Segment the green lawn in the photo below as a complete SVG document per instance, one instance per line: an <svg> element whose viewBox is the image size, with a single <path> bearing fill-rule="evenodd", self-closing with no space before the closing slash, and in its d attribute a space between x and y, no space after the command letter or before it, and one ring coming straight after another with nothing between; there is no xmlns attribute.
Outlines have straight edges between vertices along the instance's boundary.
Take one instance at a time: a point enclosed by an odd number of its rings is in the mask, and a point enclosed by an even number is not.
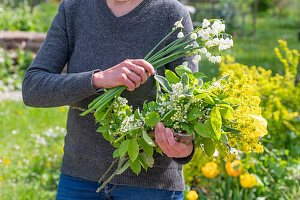
<svg viewBox="0 0 300 200"><path fill-rule="evenodd" d="M254 65L261 66L267 69L271 69L275 73L282 73L283 69L282 64L280 64L274 52L274 47L278 45L277 41L280 39L287 40L289 49L295 49L300 50L300 43L297 35L300 29L289 28L285 28L279 27L274 24L274 20L267 18L259 18L257 26L257 32L254 37L250 36L246 36L242 38L234 38L234 46L228 52L228 54L236 58L237 62L251 66ZM203 72L210 78L218 75L219 69L218 71L219 65L217 64L212 64L206 61L199 63L199 70Z"/></svg>
<svg viewBox="0 0 300 200"><path fill-rule="evenodd" d="M63 140L66 131L65 128L67 109L65 107L44 109L38 108L32 108L26 107L22 102L0 102L0 136L1 140L0 145L0 199L31 199L54 199L59 176L59 169L61 164Z"/></svg>

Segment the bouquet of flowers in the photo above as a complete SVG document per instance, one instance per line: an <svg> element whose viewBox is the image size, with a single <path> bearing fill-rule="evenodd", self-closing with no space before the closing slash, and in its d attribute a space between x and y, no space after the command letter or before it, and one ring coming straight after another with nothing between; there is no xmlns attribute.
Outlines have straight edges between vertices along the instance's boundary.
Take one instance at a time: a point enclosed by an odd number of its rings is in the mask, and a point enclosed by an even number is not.
<svg viewBox="0 0 300 200"><path fill-rule="evenodd" d="M233 160L236 154L230 150L234 147L247 153L253 151L262 153L263 149L258 141L259 137L267 134L266 128L266 121L261 117L259 105L260 101L259 97L254 96L251 88L251 84L246 77L239 82L231 80L229 74L216 81L203 83L204 74L200 72L193 73L186 63L175 68L176 74L169 70L165 70L165 77L157 75L153 76L157 82L157 100L143 104L143 108L134 110L127 103L126 99L119 96L126 87L122 86L107 90L104 94L94 100L82 115L93 112L96 120L100 125L97 131L116 148L113 154L115 159L109 168L99 181L100 183L118 161L118 167L96 192L98 192L115 176L122 173L129 168L138 175L142 167L146 170L154 165L153 152L156 151L162 154L161 150L154 142L153 130L158 122L162 122L167 127L173 129L175 138L178 142L188 143L194 140L195 147L201 148L207 156L212 156L217 148L227 160ZM157 46L178 28L183 28L180 21L175 23L175 27L170 34L159 43L144 59L150 62L156 69L181 57L195 54L193 62L198 63L203 53L212 62L221 62L221 56L216 56L217 53L229 48L233 45L230 35L223 33L225 26L221 20L204 20L201 26L185 36L180 32L177 40L167 46L151 56Z"/></svg>

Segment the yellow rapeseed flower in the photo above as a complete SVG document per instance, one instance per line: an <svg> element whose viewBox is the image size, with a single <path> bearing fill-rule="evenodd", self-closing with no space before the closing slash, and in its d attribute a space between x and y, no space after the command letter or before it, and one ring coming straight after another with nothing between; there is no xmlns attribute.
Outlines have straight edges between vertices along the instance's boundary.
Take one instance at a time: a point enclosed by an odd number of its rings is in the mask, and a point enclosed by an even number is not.
<svg viewBox="0 0 300 200"><path fill-rule="evenodd" d="M11 161L7 158L5 159L3 159L3 163L7 165L10 165L11 163Z"/></svg>
<svg viewBox="0 0 300 200"><path fill-rule="evenodd" d="M46 163L46 167L48 167L49 168L51 163L49 162L51 161L47 161Z"/></svg>
<svg viewBox="0 0 300 200"><path fill-rule="evenodd" d="M245 188L251 188L259 184L257 183L255 175L246 173L246 174L241 175L240 178L240 182L242 187Z"/></svg>
<svg viewBox="0 0 300 200"><path fill-rule="evenodd" d="M18 166L22 166L22 162L20 161L18 161Z"/></svg>
<svg viewBox="0 0 300 200"><path fill-rule="evenodd" d="M219 172L217 164L213 161L212 162L208 162L201 168L203 175L207 178L215 178L218 174Z"/></svg>
<svg viewBox="0 0 300 200"><path fill-rule="evenodd" d="M196 191L192 190L190 190L187 194L186 196L188 200L197 200L198 199L198 195Z"/></svg>
<svg viewBox="0 0 300 200"><path fill-rule="evenodd" d="M3 177L0 177L0 181L3 181Z"/></svg>
<svg viewBox="0 0 300 200"><path fill-rule="evenodd" d="M21 115L23 113L20 109L17 113L19 114L17 115Z"/></svg>
<svg viewBox="0 0 300 200"><path fill-rule="evenodd" d="M233 177L237 177L238 176L242 173L242 169L241 162L240 160L236 160L234 161L231 163L232 162L228 162L225 164L225 168L228 175Z"/></svg>

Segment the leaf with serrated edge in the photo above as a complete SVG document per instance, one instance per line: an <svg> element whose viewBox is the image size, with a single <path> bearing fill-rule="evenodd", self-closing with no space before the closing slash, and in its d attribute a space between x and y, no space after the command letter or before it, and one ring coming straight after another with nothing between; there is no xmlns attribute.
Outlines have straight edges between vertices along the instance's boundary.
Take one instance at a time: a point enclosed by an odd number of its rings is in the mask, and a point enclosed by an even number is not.
<svg viewBox="0 0 300 200"><path fill-rule="evenodd" d="M138 175L140 173L141 169L141 163L137 160L133 161L131 160L128 162L130 163L130 167L132 170L132 171Z"/></svg>
<svg viewBox="0 0 300 200"><path fill-rule="evenodd" d="M205 153L209 156L212 156L214 154L215 150L215 145L212 139L210 138L205 138L203 139L204 149Z"/></svg>
<svg viewBox="0 0 300 200"><path fill-rule="evenodd" d="M159 122L160 118L159 114L157 112L151 111L153 112L148 113L146 117L145 118L145 123L149 126L154 126Z"/></svg>
<svg viewBox="0 0 300 200"><path fill-rule="evenodd" d="M214 107L212 110L211 115L211 124L214 131L217 139L219 140L221 136L222 119L221 116L220 112L218 107Z"/></svg>
<svg viewBox="0 0 300 200"><path fill-rule="evenodd" d="M119 148L119 153L120 157L123 157L127 151L128 149L129 140L124 140L121 144Z"/></svg>
<svg viewBox="0 0 300 200"><path fill-rule="evenodd" d="M136 140L135 139L131 139L128 145L128 154L130 158L130 160L134 161L138 157L139 151L139 146Z"/></svg>
<svg viewBox="0 0 300 200"><path fill-rule="evenodd" d="M153 147L147 144L143 138L139 138L138 141L139 145L141 146L144 151L145 152L149 155L152 156L153 154Z"/></svg>
<svg viewBox="0 0 300 200"><path fill-rule="evenodd" d="M148 135L144 129L143 131L143 138L147 144L154 147L155 145L153 141Z"/></svg>

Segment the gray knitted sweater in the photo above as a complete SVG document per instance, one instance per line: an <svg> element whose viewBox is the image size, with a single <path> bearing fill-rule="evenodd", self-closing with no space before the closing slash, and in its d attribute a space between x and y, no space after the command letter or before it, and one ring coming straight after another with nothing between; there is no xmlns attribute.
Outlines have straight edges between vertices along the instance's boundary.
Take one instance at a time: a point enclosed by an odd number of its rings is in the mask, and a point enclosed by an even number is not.
<svg viewBox="0 0 300 200"><path fill-rule="evenodd" d="M96 97L104 92L97 93L94 89L92 83L92 74L97 70L105 70L127 59L144 58L147 53L174 27L174 23L183 17L184 33L190 32L192 28L190 17L183 5L176 0L145 0L128 14L117 18L109 9L105 0L65 0L60 4L58 12L52 23L45 40L32 64L27 71L23 83L23 100L26 105L36 107L53 107L69 105L84 108ZM83 117L79 115L82 111L70 108L68 113L67 130L61 172L67 175L93 181L97 181L107 169L113 160L112 155L115 148L103 138L101 134L96 132L98 125L95 124L94 116L90 114ZM146 173L143 169L138 176L129 169L112 179L110 183L114 184L182 191L184 190L184 180L182 170L182 165L188 163L193 156L194 150L191 155L185 158L171 158L154 153L155 163L153 168L149 168ZM140 107L145 100L155 100L156 90L155 82L152 75L147 81L133 92L126 91L122 93L134 108ZM163 72L165 68L172 70L184 60L179 60L159 69L159 73ZM68 63L67 74L61 74L62 70L66 63ZM177 32L167 41L160 48L176 38ZM196 67L191 70L196 71Z"/></svg>

